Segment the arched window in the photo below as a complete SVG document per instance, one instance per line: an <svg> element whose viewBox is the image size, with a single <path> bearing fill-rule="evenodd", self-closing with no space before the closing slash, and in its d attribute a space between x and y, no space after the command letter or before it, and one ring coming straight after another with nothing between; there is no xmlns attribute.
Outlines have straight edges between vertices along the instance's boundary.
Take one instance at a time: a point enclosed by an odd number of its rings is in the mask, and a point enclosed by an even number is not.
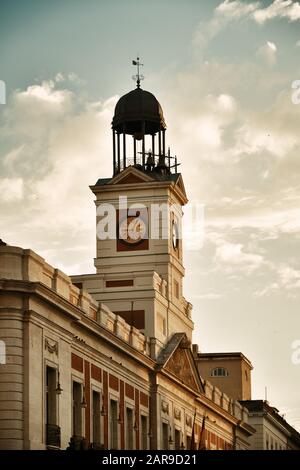
<svg viewBox="0 0 300 470"><path fill-rule="evenodd" d="M211 372L211 376L214 377L227 377L229 375L228 370L222 367L220 367L213 369Z"/></svg>

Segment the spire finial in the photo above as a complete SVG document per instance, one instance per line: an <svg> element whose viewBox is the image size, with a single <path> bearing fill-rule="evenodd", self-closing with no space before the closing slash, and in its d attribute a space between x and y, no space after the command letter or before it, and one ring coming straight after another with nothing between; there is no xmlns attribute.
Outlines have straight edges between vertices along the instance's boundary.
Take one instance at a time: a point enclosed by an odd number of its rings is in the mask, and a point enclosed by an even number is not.
<svg viewBox="0 0 300 470"><path fill-rule="evenodd" d="M144 65L145 64L140 63L140 59L138 54L136 60L132 60L132 65L137 66L137 74L132 77L136 82L137 86L137 88L140 88L140 81L144 79L144 76L140 74L140 67Z"/></svg>

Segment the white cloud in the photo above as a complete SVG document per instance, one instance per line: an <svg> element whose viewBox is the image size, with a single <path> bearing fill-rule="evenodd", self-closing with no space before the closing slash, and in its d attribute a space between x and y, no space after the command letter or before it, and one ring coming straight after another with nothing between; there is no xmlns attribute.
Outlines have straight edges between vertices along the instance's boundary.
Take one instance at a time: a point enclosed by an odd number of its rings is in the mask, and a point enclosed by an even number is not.
<svg viewBox="0 0 300 470"><path fill-rule="evenodd" d="M272 269L275 274L276 278L275 282L266 285L264 288L256 290L253 295L255 298L259 298L276 294L285 294L289 298L296 298L296 294L297 294L300 287L300 270L295 269L288 265L281 263L277 265L274 263L269 263L269 267Z"/></svg>
<svg viewBox="0 0 300 470"><path fill-rule="evenodd" d="M257 51L257 53L258 57L262 58L268 65L274 65L276 62L277 58L276 53L277 55L277 47L274 42L268 41Z"/></svg>
<svg viewBox="0 0 300 470"><path fill-rule="evenodd" d="M0 173L3 177L0 181L1 198L0 203L1 211L0 230L7 243L30 247L47 258L49 262L68 272L74 266L74 251L78 255L80 246L85 245L86 253L81 252L77 265L79 271L85 271L92 263L94 247L92 231L95 215L89 185L94 184L101 175L110 176L112 172L112 158L110 122L117 96L104 102L84 103L81 99L81 93L75 94L66 88L60 90L61 82L48 81L28 87L25 91L16 91L12 99L5 109L6 117L0 130L2 158L0 160ZM13 205L22 199L22 210ZM73 252L66 251L65 246L72 246ZM92 238L87 245L89 234ZM49 252L49 246L55 247Z"/></svg>
<svg viewBox="0 0 300 470"><path fill-rule="evenodd" d="M289 289L296 289L300 288L300 270L297 270L287 265L280 265L278 268L278 274L281 286L284 288Z"/></svg>
<svg viewBox="0 0 300 470"><path fill-rule="evenodd" d="M243 17L247 16L256 10L259 6L259 2L255 2L247 3L237 0L229 1L231 0L226 0L215 8L215 14L220 15L227 17L231 20L239 19Z"/></svg>
<svg viewBox="0 0 300 470"><path fill-rule="evenodd" d="M219 241L219 245L216 249L215 258L216 262L223 264L231 271L237 269L246 273L250 273L259 268L263 265L264 261L263 257L259 254L249 253L245 252L243 244L237 244L225 241Z"/></svg>
<svg viewBox="0 0 300 470"><path fill-rule="evenodd" d="M55 82L51 81L43 81L41 85L37 85L29 86L25 91L17 93L18 99L22 100L25 99L25 100L33 98L51 103L60 105L70 98L71 94L68 90L55 90Z"/></svg>
<svg viewBox="0 0 300 470"><path fill-rule="evenodd" d="M276 18L286 18L290 21L295 21L300 20L300 5L298 1L288 0L274 0L268 7L264 8L258 9L254 11L253 16L256 22L262 24L268 20Z"/></svg>
<svg viewBox="0 0 300 470"><path fill-rule="evenodd" d="M23 183L23 179L21 178L1 178L0 181L0 201L4 202L5 203L9 203L21 200L23 199L23 189L24 191Z"/></svg>
<svg viewBox="0 0 300 470"><path fill-rule="evenodd" d="M231 0L226 0L215 8L213 17L210 21L205 24L201 22L195 34L194 39L194 45L198 47L202 47L216 36L226 27L228 23L236 21L249 16L259 6L259 2L247 3L242 2L238 0L230 1Z"/></svg>
<svg viewBox="0 0 300 470"><path fill-rule="evenodd" d="M245 19L251 19L259 24L263 24L267 21L277 18L285 18L292 22L300 20L300 5L298 1L288 0L274 0L270 5L264 8L260 6L263 4L259 1L255 2L245 2L238 0L225 0L215 8L212 19L206 23L200 23L194 37L194 45L198 47L202 47L219 34L228 24Z"/></svg>

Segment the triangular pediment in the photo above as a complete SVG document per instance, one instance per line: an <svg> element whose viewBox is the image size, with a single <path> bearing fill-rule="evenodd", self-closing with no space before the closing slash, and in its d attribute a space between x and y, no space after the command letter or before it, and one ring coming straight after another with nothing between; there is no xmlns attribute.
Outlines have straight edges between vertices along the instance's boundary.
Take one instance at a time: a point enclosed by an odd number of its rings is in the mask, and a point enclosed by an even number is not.
<svg viewBox="0 0 300 470"><path fill-rule="evenodd" d="M129 166L119 174L113 178L110 182L110 184L136 184L148 182L152 182L153 180L151 177L138 170L138 169L132 166Z"/></svg>
<svg viewBox="0 0 300 470"><path fill-rule="evenodd" d="M203 385L194 360L189 341L184 333L175 333L171 339L162 351L158 359L158 368L165 371L173 376L186 386L200 393L203 392Z"/></svg>
<svg viewBox="0 0 300 470"><path fill-rule="evenodd" d="M184 184L183 181L182 175L180 174L177 180L175 185L178 187L186 199L187 199L187 197Z"/></svg>

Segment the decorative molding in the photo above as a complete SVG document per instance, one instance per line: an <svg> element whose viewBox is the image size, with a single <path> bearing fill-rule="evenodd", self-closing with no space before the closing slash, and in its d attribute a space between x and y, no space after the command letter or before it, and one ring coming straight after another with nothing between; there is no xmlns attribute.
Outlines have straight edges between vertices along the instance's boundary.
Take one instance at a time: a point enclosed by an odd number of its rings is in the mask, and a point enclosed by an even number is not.
<svg viewBox="0 0 300 470"><path fill-rule="evenodd" d="M181 410L179 408L175 408L174 411L174 418L178 420L181 420Z"/></svg>
<svg viewBox="0 0 300 470"><path fill-rule="evenodd" d="M58 357L58 342L52 340L52 341L47 338L45 338L45 350L46 350L51 354L55 353Z"/></svg>
<svg viewBox="0 0 300 470"><path fill-rule="evenodd" d="M166 401L162 401L161 406L162 411L167 414L169 414L169 405Z"/></svg>
<svg viewBox="0 0 300 470"><path fill-rule="evenodd" d="M190 427L192 427L192 417L190 416L186 416L186 425Z"/></svg>

